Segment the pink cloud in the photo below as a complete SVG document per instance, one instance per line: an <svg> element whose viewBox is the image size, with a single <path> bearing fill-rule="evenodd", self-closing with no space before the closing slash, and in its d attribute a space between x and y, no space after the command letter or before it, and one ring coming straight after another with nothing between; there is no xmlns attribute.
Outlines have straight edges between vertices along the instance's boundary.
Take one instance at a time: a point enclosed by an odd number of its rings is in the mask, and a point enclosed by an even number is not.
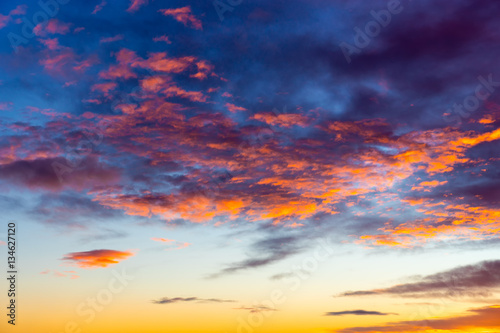
<svg viewBox="0 0 500 333"><path fill-rule="evenodd" d="M108 43L116 41L123 40L124 38L124 36L120 34L115 36L102 38L100 40L101 45L103 43Z"/></svg>
<svg viewBox="0 0 500 333"><path fill-rule="evenodd" d="M56 50L61 48L58 42L58 40L57 38L54 38L50 39L39 39L40 43L41 43L50 50Z"/></svg>
<svg viewBox="0 0 500 333"><path fill-rule="evenodd" d="M129 8L128 7L127 12L134 12L140 9L140 7L141 7L148 4L148 0L131 0L131 2Z"/></svg>
<svg viewBox="0 0 500 333"><path fill-rule="evenodd" d="M164 35L163 36L159 36L154 38L153 40L154 42L158 42L162 41L168 43L166 44L171 44L171 41L170 41L168 36Z"/></svg>
<svg viewBox="0 0 500 333"><path fill-rule="evenodd" d="M104 0L100 3L101 4L96 5L93 11L92 10L92 14L95 14L103 9L103 7L108 3Z"/></svg>
<svg viewBox="0 0 500 333"><path fill-rule="evenodd" d="M172 245L168 248L165 250L177 250L185 248L191 245L191 243L185 242L181 242L169 239L161 238L150 238L153 240L159 242L168 243Z"/></svg>
<svg viewBox="0 0 500 333"><path fill-rule="evenodd" d="M186 26L190 26L198 30L202 30L202 25L201 21L194 16L191 11L191 7L189 6L175 9L163 9L159 10L163 15L168 16L172 16L176 20L182 23Z"/></svg>
<svg viewBox="0 0 500 333"><path fill-rule="evenodd" d="M117 87L117 84L113 82L106 82L108 83L95 84L92 86L91 91L98 91L103 93L105 97L109 96L109 92Z"/></svg>
<svg viewBox="0 0 500 333"><path fill-rule="evenodd" d="M8 22L10 21L10 17L9 16L5 16L1 14L0 15L0 29L5 28L3 27L7 26Z"/></svg>
<svg viewBox="0 0 500 333"><path fill-rule="evenodd" d="M175 242L175 240L168 239L162 238L150 238L154 241L161 242Z"/></svg>
<svg viewBox="0 0 500 333"><path fill-rule="evenodd" d="M43 23L38 24L33 30L33 31L37 36L41 36L43 37L49 34L60 34L64 35L70 32L70 24L62 22L56 19L52 19L48 21Z"/></svg>
<svg viewBox="0 0 500 333"><path fill-rule="evenodd" d="M4 15L0 14L0 29L4 28L11 20L13 16L25 15L26 13L27 6L25 5L19 5L14 9L10 11L8 15Z"/></svg>
<svg viewBox="0 0 500 333"><path fill-rule="evenodd" d="M26 5L19 5L9 13L10 16L23 15L27 14L26 13L27 7Z"/></svg>
<svg viewBox="0 0 500 333"><path fill-rule="evenodd" d="M11 102L0 102L0 110L2 110L2 111L10 109L13 103Z"/></svg>
<svg viewBox="0 0 500 333"><path fill-rule="evenodd" d="M62 74L65 72L63 67L75 61L76 56L70 48L64 47L60 52L54 53L47 53L44 58L39 61L44 68L44 69L53 74Z"/></svg>

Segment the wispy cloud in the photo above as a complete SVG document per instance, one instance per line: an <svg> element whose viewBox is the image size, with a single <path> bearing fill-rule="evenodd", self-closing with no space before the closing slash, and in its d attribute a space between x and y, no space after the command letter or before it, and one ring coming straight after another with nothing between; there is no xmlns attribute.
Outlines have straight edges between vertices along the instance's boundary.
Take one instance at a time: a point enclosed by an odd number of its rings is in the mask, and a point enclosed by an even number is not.
<svg viewBox="0 0 500 333"><path fill-rule="evenodd" d="M491 261L484 261L473 265L463 266L443 272L417 278L417 282L405 283L382 289L351 291L345 292L338 296L356 296L379 295L386 294L404 297L441 297L445 296L466 297L487 296L500 287L500 260L495 260Z"/></svg>
<svg viewBox="0 0 500 333"><path fill-rule="evenodd" d="M220 299L214 298L207 298L209 299L194 297L179 297L171 298L165 297L157 300L153 300L152 303L157 304L166 304L181 303L185 302L206 303L228 303L235 302L237 301L231 300Z"/></svg>
<svg viewBox="0 0 500 333"><path fill-rule="evenodd" d="M232 309L239 310L243 310L248 311L251 313L255 313L271 311L277 311L277 309L271 308L267 306L253 306L249 307L244 307L234 308Z"/></svg>
<svg viewBox="0 0 500 333"><path fill-rule="evenodd" d="M378 316L395 315L395 313L384 313L376 311L356 310L350 310L350 311L330 312L325 313L325 316L338 316L349 315L368 316L373 315Z"/></svg>
<svg viewBox="0 0 500 333"><path fill-rule="evenodd" d="M159 11L166 16L172 16L176 20L182 23L186 26L190 26L196 29L202 30L202 24L200 20L195 17L192 13L190 5L182 8L170 9L163 9Z"/></svg>
<svg viewBox="0 0 500 333"><path fill-rule="evenodd" d="M360 327L352 327L334 331L340 333L359 333L363 332L370 333L388 332L392 333L401 332L428 332L432 330L447 331L455 331L484 330L491 331L491 329L496 331L500 326L500 305L494 305L488 307L472 309L468 310L468 314L440 319L432 319L417 321L409 321L393 322L378 326Z"/></svg>

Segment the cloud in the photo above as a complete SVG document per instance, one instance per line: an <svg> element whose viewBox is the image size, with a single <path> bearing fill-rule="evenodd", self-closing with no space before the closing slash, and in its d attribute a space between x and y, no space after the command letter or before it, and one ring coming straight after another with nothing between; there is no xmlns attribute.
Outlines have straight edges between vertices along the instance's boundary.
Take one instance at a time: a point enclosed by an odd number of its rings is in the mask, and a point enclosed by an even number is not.
<svg viewBox="0 0 500 333"><path fill-rule="evenodd" d="M207 303L220 303L237 302L233 300L228 300L213 298L206 299L202 298L194 297L189 297L185 298L183 297L179 297L171 298L165 297L158 300L153 300L152 303L157 304L166 304L181 303L186 302Z"/></svg>
<svg viewBox="0 0 500 333"><path fill-rule="evenodd" d="M103 249L99 250L94 250L82 252L78 252L70 253L63 257L62 260L75 265L81 268L97 268L106 267L110 265L116 264L123 260L125 260L134 255L134 253L129 251L120 251L112 250Z"/></svg>
<svg viewBox="0 0 500 333"><path fill-rule="evenodd" d="M69 163L65 158L41 158L33 160L19 160L6 164L0 165L0 178L14 184L24 186L33 189L42 189L54 191L59 191L65 188L71 188L77 190L81 190L90 188L96 185L109 184L115 183L119 178L119 171L115 168L100 164L94 157L84 157L79 167L75 168L68 167Z"/></svg>
<svg viewBox="0 0 500 333"><path fill-rule="evenodd" d="M58 34L65 35L69 33L71 24L62 22L57 19L51 19L46 22L37 24L33 30L33 32L38 36L45 37L45 36L53 34Z"/></svg>
<svg viewBox="0 0 500 333"><path fill-rule="evenodd" d="M110 37L102 37L99 42L102 44L103 43L109 43L122 40L124 39L124 35L120 34Z"/></svg>
<svg viewBox="0 0 500 333"><path fill-rule="evenodd" d="M220 272L210 275L209 278L216 278L228 274L233 274L244 270L266 266L285 259L299 252L301 245L298 244L298 240L291 236L286 236L282 237L272 237L257 242L253 245L253 249L256 255L251 258L242 260L231 264L221 270Z"/></svg>
<svg viewBox="0 0 500 333"><path fill-rule="evenodd" d="M4 15L0 14L0 29L1 29L8 25L9 22L16 16L24 15L26 14L27 6L25 5L18 5L15 9L11 10L7 15Z"/></svg>
<svg viewBox="0 0 500 333"><path fill-rule="evenodd" d="M352 315L356 315L360 316L371 315L381 316L390 315L396 315L393 313L384 313L376 311L356 310L352 310L350 311L330 312L325 313L325 316L333 316Z"/></svg>
<svg viewBox="0 0 500 333"><path fill-rule="evenodd" d="M271 276L270 279L273 280L279 280L284 279L290 277L296 276L296 273L292 272L286 272L284 273L279 273Z"/></svg>
<svg viewBox="0 0 500 333"><path fill-rule="evenodd" d="M351 291L343 293L338 296L356 296L379 295L385 294L411 298L420 297L467 297L488 296L500 287L500 260L494 260L492 261L485 261L472 265L458 267L450 270L422 277L418 277L416 282L401 284L383 289L356 291Z"/></svg>
<svg viewBox="0 0 500 333"><path fill-rule="evenodd" d="M169 247L165 250L177 250L185 248L191 245L191 243L185 242L181 242L173 240L162 238L151 238L152 240L157 242L168 243Z"/></svg>
<svg viewBox="0 0 500 333"><path fill-rule="evenodd" d="M336 330L337 333L357 333L364 332L368 333L389 332L417 332L424 331L426 332L434 330L447 331L457 330L458 331L498 329L500 326L500 322L498 319L500 316L500 305L494 305L489 307L477 308L468 310L469 314L441 319L432 319L416 321L406 321L386 323L384 326L358 327L353 327Z"/></svg>
<svg viewBox="0 0 500 333"><path fill-rule="evenodd" d="M189 6L173 9L161 9L160 11L163 15L167 16L171 16L178 21L182 23L186 26L190 26L196 29L200 30L202 29L202 25L201 21L194 16L191 11L191 7Z"/></svg>
<svg viewBox="0 0 500 333"><path fill-rule="evenodd" d="M297 126L306 127L312 120L300 114L296 114L286 113L277 115L271 112L267 113L259 113L255 114L252 118L253 119L263 122L269 125L287 127Z"/></svg>
<svg viewBox="0 0 500 333"><path fill-rule="evenodd" d="M168 36L164 35L156 37L155 38L154 36L153 41L158 42L162 41L168 43L166 44L171 44L171 42Z"/></svg>
<svg viewBox="0 0 500 333"><path fill-rule="evenodd" d="M46 270L41 272L40 273L40 274L45 275L49 274L50 272L54 273L52 275L56 277L68 277L71 279L76 279L80 277L75 271L66 271L62 272L55 270Z"/></svg>
<svg viewBox="0 0 500 333"><path fill-rule="evenodd" d="M229 103L226 103L225 105L230 112L235 113L239 111L245 111L247 110L243 107L237 106L233 104Z"/></svg>
<svg viewBox="0 0 500 333"><path fill-rule="evenodd" d="M232 309L239 310L245 310L250 312L251 313L257 313L269 311L277 311L276 309L268 307L269 306L254 306L250 307L244 307L234 308Z"/></svg>
<svg viewBox="0 0 500 333"><path fill-rule="evenodd" d="M94 8L92 12L92 14L95 14L102 10L107 4L106 0L102 0L101 3L97 4Z"/></svg>
<svg viewBox="0 0 500 333"><path fill-rule="evenodd" d="M129 8L126 10L129 12L135 12L139 10L140 8L141 7L148 4L148 0L131 0Z"/></svg>

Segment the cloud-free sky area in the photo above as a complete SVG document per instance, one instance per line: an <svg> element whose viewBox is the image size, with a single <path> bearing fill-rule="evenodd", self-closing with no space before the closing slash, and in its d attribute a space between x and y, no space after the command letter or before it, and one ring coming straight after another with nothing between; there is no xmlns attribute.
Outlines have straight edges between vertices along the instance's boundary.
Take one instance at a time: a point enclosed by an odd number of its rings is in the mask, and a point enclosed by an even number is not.
<svg viewBox="0 0 500 333"><path fill-rule="evenodd" d="M500 69L500 2L488 0L373 0L202 0L73 0L7 1L0 2L0 190L2 267L7 267L7 222L15 222L18 269L16 326L7 323L7 279L1 279L2 332L30 333L173 332L253 333L500 332Z"/></svg>

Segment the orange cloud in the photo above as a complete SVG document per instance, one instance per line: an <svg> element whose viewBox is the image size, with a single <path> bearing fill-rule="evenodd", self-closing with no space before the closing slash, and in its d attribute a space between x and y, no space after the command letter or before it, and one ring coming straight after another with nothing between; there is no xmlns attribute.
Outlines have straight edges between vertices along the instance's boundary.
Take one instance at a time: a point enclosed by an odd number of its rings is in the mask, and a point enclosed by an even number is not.
<svg viewBox="0 0 500 333"><path fill-rule="evenodd" d="M230 112L234 113L238 111L244 111L248 110L244 108L230 103L226 103L225 105Z"/></svg>
<svg viewBox="0 0 500 333"><path fill-rule="evenodd" d="M251 118L268 124L269 125L287 127L291 127L295 125L304 127L308 125L311 121L306 117L299 114L292 114L290 113L286 114L282 114L276 115L272 113L258 113Z"/></svg>
<svg viewBox="0 0 500 333"><path fill-rule="evenodd" d="M67 254L63 259L68 262L72 263L81 268L93 268L106 267L110 265L119 263L121 261L129 258L129 257L134 255L134 253L127 251L121 251L101 249L102 250L96 250L81 252L76 252Z"/></svg>
<svg viewBox="0 0 500 333"><path fill-rule="evenodd" d="M150 238L153 240L158 242L167 243L171 244L171 246L165 250L177 250L185 248L191 245L191 243L185 242L181 242L169 239L161 238Z"/></svg>
<svg viewBox="0 0 500 333"><path fill-rule="evenodd" d="M201 30L202 28L202 24L200 20L199 20L192 14L190 5L182 8L172 9L163 9L159 11L166 16L172 16L178 21L182 23L186 26L190 26L196 29Z"/></svg>

